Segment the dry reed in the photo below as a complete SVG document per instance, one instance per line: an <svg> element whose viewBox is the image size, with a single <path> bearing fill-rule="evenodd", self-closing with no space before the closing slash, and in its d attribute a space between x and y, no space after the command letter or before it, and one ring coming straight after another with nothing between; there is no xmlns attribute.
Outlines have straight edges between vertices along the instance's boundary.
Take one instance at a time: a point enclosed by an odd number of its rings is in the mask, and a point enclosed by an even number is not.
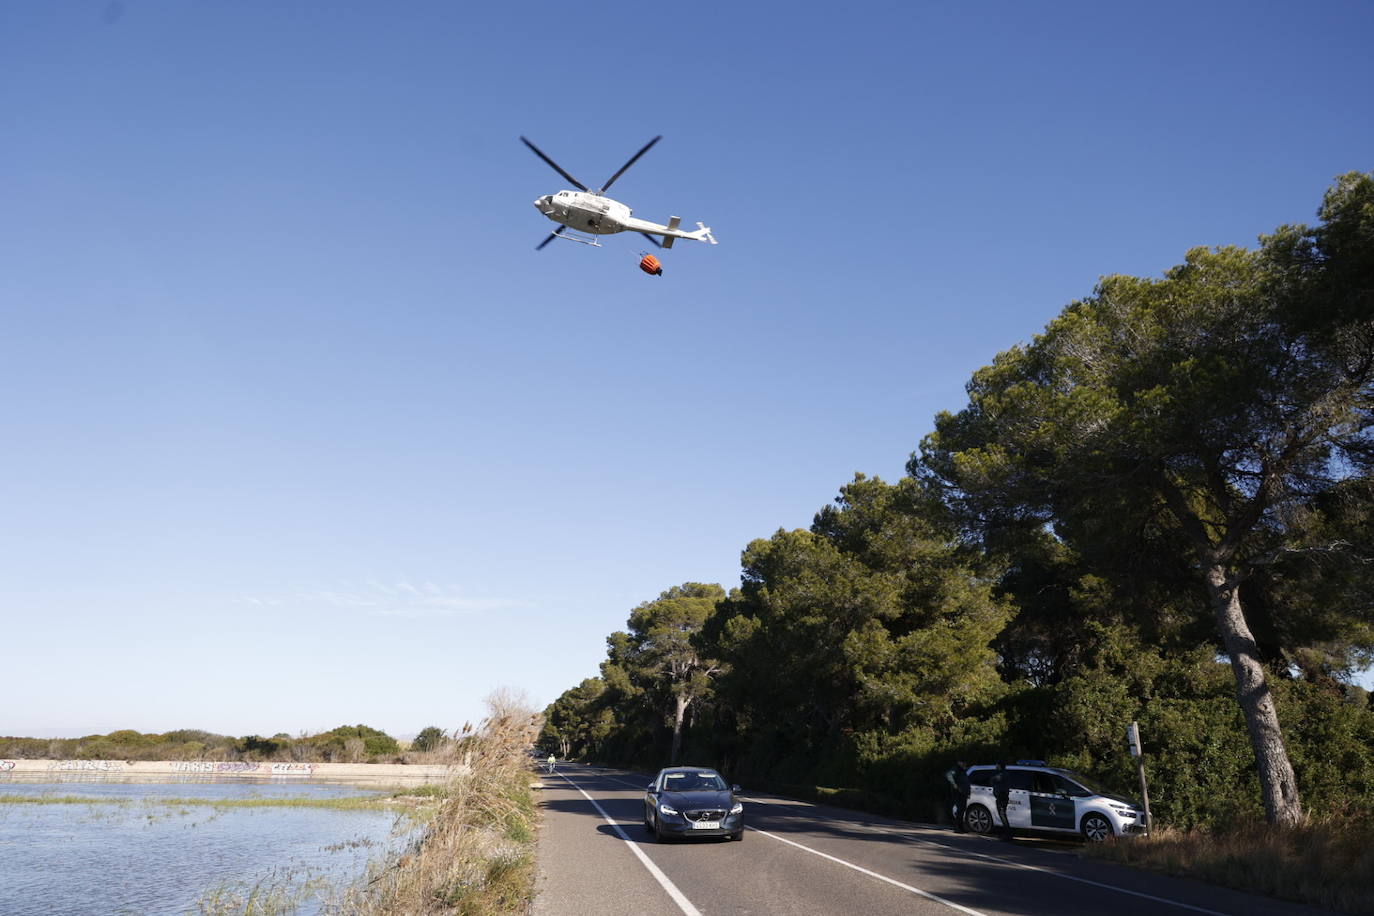
<svg viewBox="0 0 1374 916"><path fill-rule="evenodd" d="M1276 828L1263 823L1245 823L1210 831L1157 828L1148 839L1125 840L1088 847L1089 855L1252 892L1364 916L1374 915L1374 897L1369 890L1374 884L1374 828L1367 817L1350 815L1313 820L1295 828Z"/></svg>
<svg viewBox="0 0 1374 916"><path fill-rule="evenodd" d="M373 916L385 914L461 914L465 916L487 916L526 912L533 893L535 808L530 786L529 758L526 753L538 734L542 721L521 698L508 692L498 692L487 699L492 714L475 729L465 726L445 747L453 773L448 792L420 839L405 852L373 865L367 878L344 896L335 912Z"/></svg>

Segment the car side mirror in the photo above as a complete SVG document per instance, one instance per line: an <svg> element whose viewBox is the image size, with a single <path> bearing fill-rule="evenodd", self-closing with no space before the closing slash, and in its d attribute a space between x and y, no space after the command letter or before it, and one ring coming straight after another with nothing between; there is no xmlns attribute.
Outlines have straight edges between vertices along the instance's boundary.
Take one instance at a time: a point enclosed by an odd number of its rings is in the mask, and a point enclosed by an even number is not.
<svg viewBox="0 0 1374 916"><path fill-rule="evenodd" d="M741 791L741 787L737 784L731 786L732 793L738 793Z"/></svg>
<svg viewBox="0 0 1374 916"><path fill-rule="evenodd" d="M648 784L646 791L650 794L654 794L656 790L654 784Z"/></svg>

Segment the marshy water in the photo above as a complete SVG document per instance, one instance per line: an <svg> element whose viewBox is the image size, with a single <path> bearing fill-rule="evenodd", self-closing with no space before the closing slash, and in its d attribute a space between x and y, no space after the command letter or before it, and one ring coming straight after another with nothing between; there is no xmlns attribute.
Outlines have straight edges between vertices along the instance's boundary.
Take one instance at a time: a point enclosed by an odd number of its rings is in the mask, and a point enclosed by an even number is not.
<svg viewBox="0 0 1374 916"><path fill-rule="evenodd" d="M321 913L332 888L341 888L365 874L367 863L406 843L408 828L392 810L336 807L343 800L390 794L370 787L277 780L270 782L216 778L149 783L112 780L27 781L0 779L0 914L172 914L232 911L234 899L297 901L292 913Z"/></svg>

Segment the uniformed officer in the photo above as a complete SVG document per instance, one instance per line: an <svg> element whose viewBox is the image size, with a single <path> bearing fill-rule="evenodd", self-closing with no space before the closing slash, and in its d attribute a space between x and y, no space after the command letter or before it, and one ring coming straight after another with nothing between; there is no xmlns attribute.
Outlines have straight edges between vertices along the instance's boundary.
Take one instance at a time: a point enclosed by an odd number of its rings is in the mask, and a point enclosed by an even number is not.
<svg viewBox="0 0 1374 916"><path fill-rule="evenodd" d="M945 777L950 786L954 809L954 828L956 832L967 832L967 826L965 820L965 814L971 789L966 763L960 759L945 773Z"/></svg>
<svg viewBox="0 0 1374 916"><path fill-rule="evenodd" d="M1009 799L1010 784L1004 761L999 761L991 780L994 798L998 816L1002 823L1001 839L1010 842L1013 838L1012 830L1009 820L1007 810Z"/></svg>

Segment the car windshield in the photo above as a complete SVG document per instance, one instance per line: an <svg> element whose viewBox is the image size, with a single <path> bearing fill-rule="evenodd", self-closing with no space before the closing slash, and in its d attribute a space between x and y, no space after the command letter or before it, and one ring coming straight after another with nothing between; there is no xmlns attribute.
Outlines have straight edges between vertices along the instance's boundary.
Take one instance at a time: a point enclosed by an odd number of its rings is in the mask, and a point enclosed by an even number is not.
<svg viewBox="0 0 1374 916"><path fill-rule="evenodd" d="M1074 781L1093 794L1098 795L1116 795L1117 793L1103 785L1099 782L1078 772L1066 769L1060 771L1064 776Z"/></svg>
<svg viewBox="0 0 1374 916"><path fill-rule="evenodd" d="M665 774L664 789L669 792L701 791L710 790L724 790L726 786L722 778L714 773L683 772Z"/></svg>

